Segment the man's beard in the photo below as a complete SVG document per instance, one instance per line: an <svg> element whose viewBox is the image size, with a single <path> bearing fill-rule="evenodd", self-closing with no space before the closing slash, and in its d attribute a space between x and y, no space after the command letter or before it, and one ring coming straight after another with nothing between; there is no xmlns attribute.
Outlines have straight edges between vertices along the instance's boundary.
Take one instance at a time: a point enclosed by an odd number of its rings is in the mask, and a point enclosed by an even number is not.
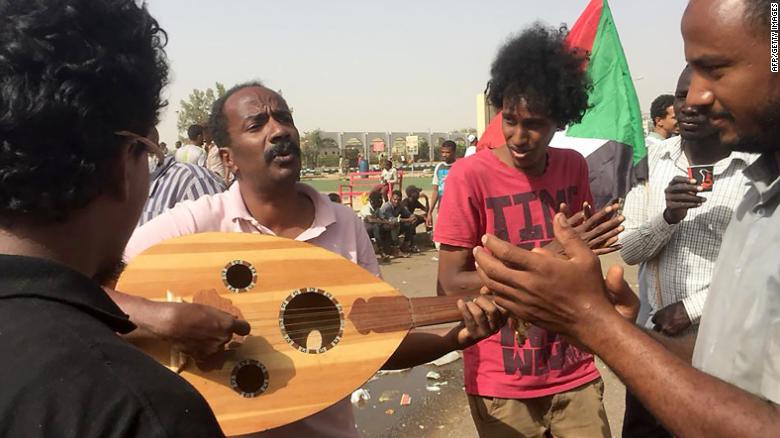
<svg viewBox="0 0 780 438"><path fill-rule="evenodd" d="M120 276L126 267L126 263L120 258L119 261L115 261L106 265L93 275L93 280L102 286L107 286L114 287Z"/></svg>
<svg viewBox="0 0 780 438"><path fill-rule="evenodd" d="M739 135L735 141L727 145L733 151L752 153L771 153L780 151L780 102L770 102L768 106L769 112L757 117L756 125L760 128L760 132L749 135Z"/></svg>

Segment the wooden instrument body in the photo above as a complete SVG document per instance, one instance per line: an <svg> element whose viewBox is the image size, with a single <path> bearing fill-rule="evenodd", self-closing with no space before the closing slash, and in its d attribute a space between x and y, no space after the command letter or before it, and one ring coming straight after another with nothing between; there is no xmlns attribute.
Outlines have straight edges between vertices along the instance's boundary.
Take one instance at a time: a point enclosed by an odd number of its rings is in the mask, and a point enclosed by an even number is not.
<svg viewBox="0 0 780 438"><path fill-rule="evenodd" d="M204 233L175 238L150 248L132 260L120 279L117 290L159 301L165 301L167 290L189 302L197 291L213 289L239 309L251 326L251 333L238 348L227 351L220 369L205 371L190 363L180 372L209 402L225 434L232 435L261 431L293 422L318 412L344 398L370 378L397 348L411 327L403 317L378 331L361 329L359 318L375 316L389 306L401 309L410 302L391 286L338 254L303 242L256 234L234 233ZM296 317L321 310L324 298L335 304L328 309L328 321L318 321L324 348L317 352L301 351L304 341L290 342L296 335ZM242 394L231 380L248 360L256 367L260 364L265 370L266 387L257 394ZM236 293L230 291L222 275L236 260L254 268L254 285L247 291ZM170 366L172 354L168 345L161 343L140 346L164 365ZM295 309L290 300L297 290L317 299L315 304ZM386 303L380 306L363 307L364 311L356 312L360 305L377 299ZM339 323L333 324L334 308L340 310ZM337 338L336 342L325 342L329 338Z"/></svg>

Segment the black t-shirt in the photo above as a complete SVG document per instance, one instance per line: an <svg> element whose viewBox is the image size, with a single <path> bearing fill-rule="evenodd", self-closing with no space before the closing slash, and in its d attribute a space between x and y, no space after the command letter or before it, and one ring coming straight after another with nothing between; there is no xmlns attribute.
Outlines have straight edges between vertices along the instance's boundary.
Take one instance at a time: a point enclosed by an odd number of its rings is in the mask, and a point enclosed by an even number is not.
<svg viewBox="0 0 780 438"><path fill-rule="evenodd" d="M401 202L401 206L406 208L413 215L416 209L426 210L426 207L418 200L414 202L409 198L407 197L408 198L404 198Z"/></svg>
<svg viewBox="0 0 780 438"><path fill-rule="evenodd" d="M219 437L223 435L208 404L190 384L115 334L131 332L135 327L98 285L83 275L58 264L35 258L0 255L0 414L0 437Z"/></svg>

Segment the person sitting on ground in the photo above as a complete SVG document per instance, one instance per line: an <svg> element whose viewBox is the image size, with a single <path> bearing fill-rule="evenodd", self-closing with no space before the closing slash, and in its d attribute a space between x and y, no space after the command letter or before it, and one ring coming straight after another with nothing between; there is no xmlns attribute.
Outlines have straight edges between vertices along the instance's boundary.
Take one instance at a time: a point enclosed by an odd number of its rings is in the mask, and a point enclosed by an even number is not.
<svg viewBox="0 0 780 438"><path fill-rule="evenodd" d="M410 185L405 189L407 197L401 201L401 206L407 210L411 214L415 221L409 224L411 228L410 232L416 235L416 228L421 224L425 224L430 205L428 197L423 193L421 189L413 185ZM419 252L419 250L412 239L409 243L408 250L410 252ZM417 214L415 213L418 209L423 211L424 214ZM420 198L424 199L425 203L420 202Z"/></svg>
<svg viewBox="0 0 780 438"><path fill-rule="evenodd" d="M380 217L390 222L392 226L391 230L392 234L392 243L394 248L399 248L403 255L409 252L409 248L413 243L416 232L414 224L417 218L407 209L401 205L402 195L402 191L396 190L392 192L390 200L382 205L379 214ZM404 237L404 241L401 245L400 238L402 234Z"/></svg>
<svg viewBox="0 0 780 438"><path fill-rule="evenodd" d="M392 252L392 233L391 235L392 226L391 222L380 217L380 210L382 206L382 195L380 191L374 191L369 194L369 202L363 206L358 215L364 222L368 235L376 241L380 256L384 260L388 260Z"/></svg>

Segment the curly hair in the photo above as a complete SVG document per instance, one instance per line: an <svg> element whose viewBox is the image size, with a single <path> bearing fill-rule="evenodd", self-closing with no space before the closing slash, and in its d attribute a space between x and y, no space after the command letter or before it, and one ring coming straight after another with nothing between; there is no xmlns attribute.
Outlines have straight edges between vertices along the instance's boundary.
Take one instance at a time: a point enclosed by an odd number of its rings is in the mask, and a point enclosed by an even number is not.
<svg viewBox="0 0 780 438"><path fill-rule="evenodd" d="M558 29L549 28L539 23L536 23L518 35L509 39L499 50L498 54L491 67L491 77L488 96L492 105L500 109L506 103L514 104L522 100L527 104L529 111L549 118L561 126L579 122L588 107L588 96L591 86L591 80L583 69L587 58L581 51L569 48L564 41L565 33Z"/></svg>
<svg viewBox="0 0 780 438"><path fill-rule="evenodd" d="M231 143L228 131L228 123L227 118L224 112L224 106L226 101L235 93L245 88L256 87L267 88L259 81L251 81L236 85L231 88L214 102L208 121L208 129L212 136L212 139L218 147L228 147Z"/></svg>
<svg viewBox="0 0 780 438"><path fill-rule="evenodd" d="M164 49L168 37L144 6L130 0L1 0L0 5L0 94L0 221L7 227L19 218L45 223L65 221L73 211L84 207L99 195L109 160L115 157L126 138L113 134L121 130L144 135L158 122L159 111L165 104L159 95L167 83L168 67Z"/></svg>
<svg viewBox="0 0 780 438"><path fill-rule="evenodd" d="M656 118L664 119L667 115L667 108L674 105L675 96L668 94L663 94L654 99L651 104L650 113L652 121L654 126L656 125Z"/></svg>

